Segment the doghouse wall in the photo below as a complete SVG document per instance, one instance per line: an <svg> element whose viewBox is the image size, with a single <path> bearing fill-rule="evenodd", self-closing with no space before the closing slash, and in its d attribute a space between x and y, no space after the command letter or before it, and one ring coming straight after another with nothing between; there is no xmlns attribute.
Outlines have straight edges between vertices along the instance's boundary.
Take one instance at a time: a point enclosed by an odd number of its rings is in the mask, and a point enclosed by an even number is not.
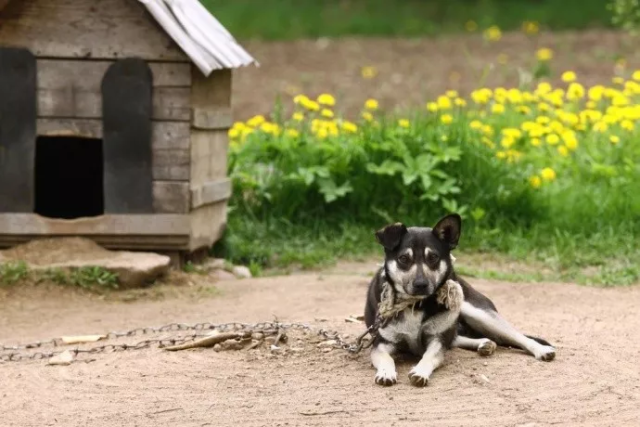
<svg viewBox="0 0 640 427"><path fill-rule="evenodd" d="M151 63L149 65L153 74L152 153L152 167L154 211L158 213L187 213L189 209L190 149L190 123L191 65L182 63ZM99 61L44 59L37 59L38 80L37 101L38 109L37 134L44 136L67 135L94 138L102 138L103 123L102 118L102 100L101 83L106 71L113 61Z"/></svg>

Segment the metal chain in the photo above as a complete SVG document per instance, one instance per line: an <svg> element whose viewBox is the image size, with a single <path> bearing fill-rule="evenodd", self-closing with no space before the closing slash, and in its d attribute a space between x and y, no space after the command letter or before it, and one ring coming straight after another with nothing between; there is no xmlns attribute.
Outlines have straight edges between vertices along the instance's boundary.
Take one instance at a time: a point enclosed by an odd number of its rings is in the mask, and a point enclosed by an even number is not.
<svg viewBox="0 0 640 427"><path fill-rule="evenodd" d="M221 332L238 331L256 331L298 329L309 331L314 330L311 326L301 323L282 323L275 321L271 322L261 322L252 324L237 322L233 322L218 324L208 322L192 324L173 323L158 327L149 327L137 328L127 331L112 331L105 334L104 340L110 340L141 335L155 334L164 332L217 330ZM28 354L23 353L28 350L39 349L49 346L54 347L69 346L64 344L61 338L37 341L21 345L8 346L0 344L0 361L16 361L48 359L64 351L40 351ZM76 356L81 353L88 354L145 349L155 345L161 348L169 346L178 345L205 335L195 333L179 338L151 339L141 341L135 344L107 344L86 349L76 348L72 349L66 348ZM346 343L337 332L328 331L324 329L319 329L318 334L330 340L335 340L340 348L351 353L356 353L371 345L372 340L365 346L362 339L368 334L374 335L377 331L378 323L369 328L352 344Z"/></svg>

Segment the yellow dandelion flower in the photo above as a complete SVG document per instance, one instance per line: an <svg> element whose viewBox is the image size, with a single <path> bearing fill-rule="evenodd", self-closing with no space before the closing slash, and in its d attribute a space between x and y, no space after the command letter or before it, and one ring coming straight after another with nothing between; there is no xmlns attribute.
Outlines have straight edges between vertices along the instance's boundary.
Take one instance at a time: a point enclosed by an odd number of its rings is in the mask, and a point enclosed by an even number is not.
<svg viewBox="0 0 640 427"><path fill-rule="evenodd" d="M549 134L546 138L546 142L550 145L555 145L559 143L560 141L560 137L556 134Z"/></svg>
<svg viewBox="0 0 640 427"><path fill-rule="evenodd" d="M304 120L304 114L300 112L297 112L292 115L292 119L296 121L300 121Z"/></svg>
<svg viewBox="0 0 640 427"><path fill-rule="evenodd" d="M597 107L597 102L593 101L587 101L586 105L585 103L586 108L591 109L596 109Z"/></svg>
<svg viewBox="0 0 640 427"><path fill-rule="evenodd" d="M403 128L407 128L411 125L410 124L409 120L405 119L399 119L398 121L398 125Z"/></svg>
<svg viewBox="0 0 640 427"><path fill-rule="evenodd" d="M476 22L472 20L470 20L465 23L465 29L469 32L473 32L477 30L478 26Z"/></svg>
<svg viewBox="0 0 640 427"><path fill-rule="evenodd" d="M547 124L551 122L551 120L549 117L545 116L540 116L536 118L536 122L540 124Z"/></svg>
<svg viewBox="0 0 640 427"><path fill-rule="evenodd" d="M465 107L467 104L466 100L465 100L462 98L455 98L454 100L454 104L459 107Z"/></svg>
<svg viewBox="0 0 640 427"><path fill-rule="evenodd" d="M540 177L536 175L529 177L529 182L531 186L535 189L539 188L542 185L542 181Z"/></svg>
<svg viewBox="0 0 640 427"><path fill-rule="evenodd" d="M370 79L374 78L377 74L377 71L375 67L371 66L363 66L361 69L361 76L365 79Z"/></svg>
<svg viewBox="0 0 640 427"><path fill-rule="evenodd" d="M328 109L322 109L321 114L323 117L328 118L333 118L334 116L334 112Z"/></svg>
<svg viewBox="0 0 640 427"><path fill-rule="evenodd" d="M537 50L536 55L537 59L542 62L546 62L551 60L553 57L553 52L551 49L547 48L541 48Z"/></svg>
<svg viewBox="0 0 640 427"><path fill-rule="evenodd" d="M285 133L288 136L293 138L297 138L300 134L298 130L294 129L287 129Z"/></svg>
<svg viewBox="0 0 640 427"><path fill-rule="evenodd" d="M595 132L606 132L609 126L608 126L606 122L602 121L601 121L594 123L593 130Z"/></svg>
<svg viewBox="0 0 640 427"><path fill-rule="evenodd" d="M491 112L494 114L500 114L504 113L505 109L505 106L502 104L493 104L491 108Z"/></svg>
<svg viewBox="0 0 640 427"><path fill-rule="evenodd" d="M342 129L349 133L356 133L358 129L357 125L349 121L344 121L341 126L342 126Z"/></svg>
<svg viewBox="0 0 640 427"><path fill-rule="evenodd" d="M624 79L624 78L617 76L616 76L612 78L612 83L618 85L623 85L625 80Z"/></svg>
<svg viewBox="0 0 640 427"><path fill-rule="evenodd" d="M556 172L552 169L548 167L541 170L540 175L544 181L552 181L556 179Z"/></svg>
<svg viewBox="0 0 640 427"><path fill-rule="evenodd" d="M312 111L317 111L320 109L320 105L316 102L307 98L308 99L301 101L301 105L305 108Z"/></svg>
<svg viewBox="0 0 640 427"><path fill-rule="evenodd" d="M508 156L507 155L506 151L497 151L496 154L496 158L500 159L504 159Z"/></svg>
<svg viewBox="0 0 640 427"><path fill-rule="evenodd" d="M611 144L617 145L620 141L620 139L619 137L615 135L611 135L609 139L610 139Z"/></svg>
<svg viewBox="0 0 640 427"><path fill-rule="evenodd" d="M515 139L512 137L508 136L504 136L501 141L500 145L505 148L508 149L512 147L515 143Z"/></svg>
<svg viewBox="0 0 640 427"><path fill-rule="evenodd" d="M569 154L569 152L566 146L562 146L562 145L558 147L557 146L557 150L560 155L564 157L568 156Z"/></svg>
<svg viewBox="0 0 640 427"><path fill-rule="evenodd" d="M571 82L575 81L577 78L576 73L572 71L566 71L562 74L561 78L563 81L568 83Z"/></svg>
<svg viewBox="0 0 640 427"><path fill-rule="evenodd" d="M543 95L547 94L551 92L553 88L549 82L540 82L537 86L536 91L535 89L535 94L539 95Z"/></svg>
<svg viewBox="0 0 640 427"><path fill-rule="evenodd" d="M629 131L633 131L635 126L633 122L631 120L625 119L620 124L621 127L625 130Z"/></svg>
<svg viewBox="0 0 640 427"><path fill-rule="evenodd" d="M437 103L433 102L430 102L426 104L426 106L427 110L433 113L437 112L438 111L438 107Z"/></svg>
<svg viewBox="0 0 640 427"><path fill-rule="evenodd" d="M458 97L458 91L454 90L450 90L446 91L445 95L450 98L454 98Z"/></svg>
<svg viewBox="0 0 640 427"><path fill-rule="evenodd" d="M232 128L228 130L228 134L229 138L234 139L238 138L240 136L241 132L241 130L237 128Z"/></svg>
<svg viewBox="0 0 640 427"><path fill-rule="evenodd" d="M300 95L296 95L293 99L294 103L302 105L305 102L309 100L310 99L306 96L301 94Z"/></svg>
<svg viewBox="0 0 640 427"><path fill-rule="evenodd" d="M531 145L535 147L537 147L541 146L541 140L538 138L532 138L530 141Z"/></svg>
<svg viewBox="0 0 640 427"><path fill-rule="evenodd" d="M533 21L524 21L522 25L522 29L526 34L531 35L537 34L539 31L539 25L537 22Z"/></svg>
<svg viewBox="0 0 640 427"><path fill-rule="evenodd" d="M482 128L483 126L482 122L481 122L478 120L472 120L469 125L471 129L478 130Z"/></svg>
<svg viewBox="0 0 640 427"><path fill-rule="evenodd" d="M640 81L640 70L637 70L632 73L632 79L636 81Z"/></svg>
<svg viewBox="0 0 640 427"><path fill-rule="evenodd" d="M449 114L445 114L441 116L441 122L444 124L449 124L453 122L453 117Z"/></svg>
<svg viewBox="0 0 640 427"><path fill-rule="evenodd" d="M330 106L334 106L335 104L335 99L332 95L325 93L322 94L317 97L317 102L320 104Z"/></svg>
<svg viewBox="0 0 640 427"><path fill-rule="evenodd" d="M492 126L487 124L482 127L482 130L484 134L490 136L494 134L494 130L493 130Z"/></svg>
<svg viewBox="0 0 640 427"><path fill-rule="evenodd" d="M321 127L316 131L316 135L321 139L325 139L328 136L329 132L327 128L323 127Z"/></svg>
<svg viewBox="0 0 640 427"><path fill-rule="evenodd" d="M502 36L502 32L498 26L494 25L484 31L484 38L487 40L492 41L496 41L500 40Z"/></svg>
<svg viewBox="0 0 640 427"><path fill-rule="evenodd" d="M517 109L518 112L524 115L529 115L531 112L531 108L525 105L521 105L523 106L518 106Z"/></svg>
<svg viewBox="0 0 640 427"><path fill-rule="evenodd" d="M547 112L551 110L551 107L547 104L543 102L544 103L539 103L537 107L540 112Z"/></svg>
<svg viewBox="0 0 640 427"><path fill-rule="evenodd" d="M567 99L574 101L582 99L585 95L585 90L583 86L579 83L575 82L572 82L569 86L567 92Z"/></svg>
<svg viewBox="0 0 640 427"><path fill-rule="evenodd" d="M452 103L450 98L446 95L442 95L438 97L437 101L437 105L439 109L449 109L452 107Z"/></svg>
<svg viewBox="0 0 640 427"><path fill-rule="evenodd" d="M366 111L362 113L362 118L367 121L371 122L373 120L373 116L370 112Z"/></svg>
<svg viewBox="0 0 640 427"><path fill-rule="evenodd" d="M365 102L365 108L371 110L375 110L378 108L379 104L377 100L373 99L367 99Z"/></svg>

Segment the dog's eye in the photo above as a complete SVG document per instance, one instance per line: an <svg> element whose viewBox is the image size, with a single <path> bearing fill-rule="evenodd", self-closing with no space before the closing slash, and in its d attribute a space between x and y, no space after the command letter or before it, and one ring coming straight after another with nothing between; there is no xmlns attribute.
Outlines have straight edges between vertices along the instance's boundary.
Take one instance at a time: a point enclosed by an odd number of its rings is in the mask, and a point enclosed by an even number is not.
<svg viewBox="0 0 640 427"><path fill-rule="evenodd" d="M440 259L439 255L435 253L429 253L427 257L427 262L431 265L433 265L437 263Z"/></svg>
<svg viewBox="0 0 640 427"><path fill-rule="evenodd" d="M408 264L411 260L410 256L406 254L402 254L398 259L399 262L403 264Z"/></svg>

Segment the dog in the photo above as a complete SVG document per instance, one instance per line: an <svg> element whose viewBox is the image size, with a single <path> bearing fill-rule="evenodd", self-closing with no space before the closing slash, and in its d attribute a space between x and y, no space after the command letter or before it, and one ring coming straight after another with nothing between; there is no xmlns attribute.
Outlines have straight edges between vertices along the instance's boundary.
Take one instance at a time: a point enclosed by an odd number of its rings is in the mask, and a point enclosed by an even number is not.
<svg viewBox="0 0 640 427"><path fill-rule="evenodd" d="M501 316L491 300L475 289L454 271L452 252L458 245L462 229L462 218L454 213L441 218L433 228L423 227L407 227L402 223L390 224L375 232L375 238L384 249L384 263L369 283L365 307L365 324L370 330L377 322L381 322L371 344L371 363L376 370L375 384L388 386L398 383L394 356L400 353L409 353L422 358L409 372L411 385L426 386L433 372L441 366L446 351L452 347L475 351L484 357L493 354L498 345L519 348L542 361L552 361L555 357L556 349L546 340L521 333Z"/></svg>

